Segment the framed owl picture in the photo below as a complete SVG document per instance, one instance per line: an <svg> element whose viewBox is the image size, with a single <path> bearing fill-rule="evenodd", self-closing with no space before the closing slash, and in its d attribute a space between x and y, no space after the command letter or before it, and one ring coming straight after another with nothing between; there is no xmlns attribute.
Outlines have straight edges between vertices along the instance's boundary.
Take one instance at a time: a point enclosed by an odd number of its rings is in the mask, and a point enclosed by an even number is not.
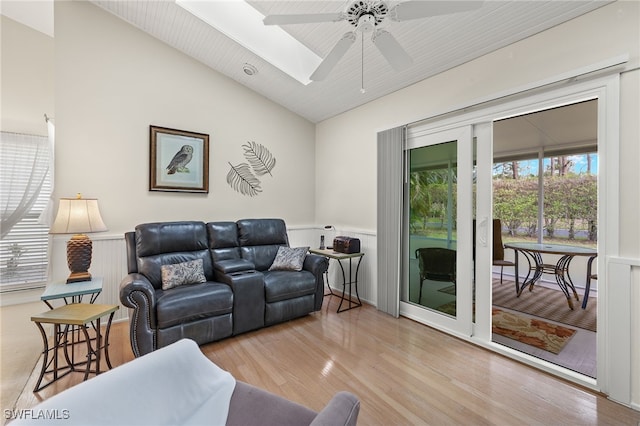
<svg viewBox="0 0 640 426"><path fill-rule="evenodd" d="M209 135L155 126L150 125L150 170L149 191L187 192L208 193L209 181Z"/></svg>

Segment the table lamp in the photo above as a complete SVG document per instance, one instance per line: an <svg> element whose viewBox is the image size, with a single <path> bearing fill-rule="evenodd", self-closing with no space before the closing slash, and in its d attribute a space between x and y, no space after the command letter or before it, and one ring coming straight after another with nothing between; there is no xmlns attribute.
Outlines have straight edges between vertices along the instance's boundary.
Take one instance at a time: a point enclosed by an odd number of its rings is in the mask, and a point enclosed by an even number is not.
<svg viewBox="0 0 640 426"><path fill-rule="evenodd" d="M71 273L66 282L69 283L92 280L88 270L91 264L92 254L92 241L85 233L108 231L101 217L97 199L84 199L78 193L76 198L63 198L59 200L59 206L55 220L50 230L50 234L74 234L67 243L67 262Z"/></svg>

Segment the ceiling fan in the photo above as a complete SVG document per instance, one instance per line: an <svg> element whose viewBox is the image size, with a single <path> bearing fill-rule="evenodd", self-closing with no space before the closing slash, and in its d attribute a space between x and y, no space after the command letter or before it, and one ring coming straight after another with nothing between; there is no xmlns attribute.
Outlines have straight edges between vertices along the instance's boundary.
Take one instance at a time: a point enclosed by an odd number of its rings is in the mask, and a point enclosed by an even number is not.
<svg viewBox="0 0 640 426"><path fill-rule="evenodd" d="M482 1L451 1L411 0L399 3L389 9L386 1L380 0L355 0L349 4L345 11L333 13L276 15L267 15L263 21L265 25L280 25L314 23L347 21L355 30L345 33L328 54L309 78L313 81L320 81L327 77L332 70L356 40L358 31L363 35L372 31L372 41L393 68L398 72L408 68L413 63L412 59L395 38L392 34L379 27L388 20L399 22L478 9L482 5Z"/></svg>

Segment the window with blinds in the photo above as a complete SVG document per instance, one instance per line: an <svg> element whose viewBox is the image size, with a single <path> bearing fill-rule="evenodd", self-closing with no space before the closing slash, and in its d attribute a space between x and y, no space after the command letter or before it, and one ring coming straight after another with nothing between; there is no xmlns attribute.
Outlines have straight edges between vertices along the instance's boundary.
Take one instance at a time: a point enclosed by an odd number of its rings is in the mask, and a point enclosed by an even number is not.
<svg viewBox="0 0 640 426"><path fill-rule="evenodd" d="M52 192L52 180L50 166L51 148L47 137L4 132L0 132L0 212L2 216L0 247L0 292L11 291L44 286L47 280L48 258L48 225L39 219L46 208Z"/></svg>

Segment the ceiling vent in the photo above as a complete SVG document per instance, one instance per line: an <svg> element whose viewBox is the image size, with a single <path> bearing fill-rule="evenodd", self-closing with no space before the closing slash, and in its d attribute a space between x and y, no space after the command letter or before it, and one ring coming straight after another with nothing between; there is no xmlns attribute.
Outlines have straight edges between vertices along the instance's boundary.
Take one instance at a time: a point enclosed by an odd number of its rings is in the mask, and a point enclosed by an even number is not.
<svg viewBox="0 0 640 426"><path fill-rule="evenodd" d="M254 66L248 63L244 63L246 64L243 64L243 71L245 74L249 76L253 76L257 74L258 73L258 69Z"/></svg>

